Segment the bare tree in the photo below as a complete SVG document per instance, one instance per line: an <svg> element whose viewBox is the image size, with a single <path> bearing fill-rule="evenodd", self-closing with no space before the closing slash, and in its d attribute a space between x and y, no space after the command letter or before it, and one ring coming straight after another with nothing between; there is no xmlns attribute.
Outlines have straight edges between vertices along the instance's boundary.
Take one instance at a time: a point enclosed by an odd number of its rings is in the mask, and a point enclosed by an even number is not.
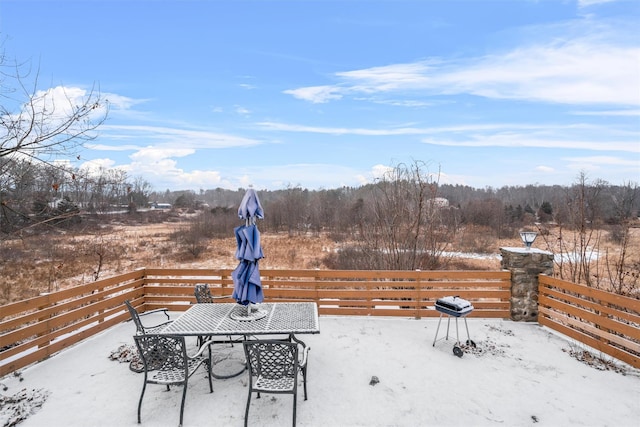
<svg viewBox="0 0 640 427"><path fill-rule="evenodd" d="M24 200L19 197L22 190L18 181L25 176L15 172L45 165L56 168L61 168L57 161L77 156L78 149L87 141L95 138L97 129L106 119L108 112L108 103L94 87L89 91L61 86L39 91L38 71L32 72L30 64L16 62L10 65L3 51L0 54L0 176L4 176L0 184L0 215L5 231L15 231L29 222L15 222L16 217L24 220L30 217L22 204ZM10 172L14 172L8 180L3 179Z"/></svg>
<svg viewBox="0 0 640 427"><path fill-rule="evenodd" d="M596 255L600 244L601 234L599 225L601 221L600 209L601 205L601 193L605 183L599 179L590 183L585 172L581 172L574 185L566 190L564 202L558 210L555 217L559 227L559 233L555 247L551 242L547 241L550 250L560 253L556 260L560 277L578 283L584 283L589 286L593 286L597 277L592 271L592 261Z"/></svg>
<svg viewBox="0 0 640 427"><path fill-rule="evenodd" d="M625 186L621 187L617 193L613 195L611 204L615 210L615 216L611 231L611 240L619 244L619 250L617 254L611 254L607 251L605 256L606 262L606 274L614 291L619 294L626 294L630 295L637 287L640 282L640 259L637 254L630 253L631 227L633 215L638 216L633 211L633 207L640 196L640 188L635 184L629 182Z"/></svg>
<svg viewBox="0 0 640 427"><path fill-rule="evenodd" d="M364 221L360 228L361 232L359 248L368 264L360 268L374 268L407 270L422 269L434 269L441 266L442 254L456 229L456 223L450 221L451 210L445 208L443 200L438 197L438 175L428 173L425 163L415 162L410 165L400 164L393 168L374 185L369 199L365 201L369 206L361 217Z"/></svg>

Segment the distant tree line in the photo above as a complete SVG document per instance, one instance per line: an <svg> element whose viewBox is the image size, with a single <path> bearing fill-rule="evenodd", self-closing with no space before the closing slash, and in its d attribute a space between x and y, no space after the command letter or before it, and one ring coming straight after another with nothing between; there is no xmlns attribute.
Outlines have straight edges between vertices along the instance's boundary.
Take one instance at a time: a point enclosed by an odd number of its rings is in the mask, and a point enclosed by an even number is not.
<svg viewBox="0 0 640 427"><path fill-rule="evenodd" d="M586 225L615 226L637 218L640 212L640 189L633 181L622 185L612 185L600 180L591 182L582 173L576 178L576 182L568 186L552 185L507 186L497 189L488 188L480 189L460 185L440 184L432 178L427 180L423 172L421 179L404 179L401 174L409 172L420 174L420 164L398 165L386 176L374 183L361 186L322 190L310 190L299 187L291 187L281 190L259 190L258 194L265 211L265 219L259 223L262 230L295 234L324 231L333 233L364 234L379 222L390 224L401 219L417 220L416 227L432 222L421 216L438 211L449 229L469 225L482 226L497 238L515 237L519 229L541 223L557 223L569 229L580 229ZM170 203L177 208L205 210L218 217L226 215L234 217L246 189L228 190L218 188L214 190L150 192L145 199Z"/></svg>
<svg viewBox="0 0 640 427"><path fill-rule="evenodd" d="M265 219L258 224L262 232L297 234L326 233L336 241L349 242L339 252L328 256L324 263L328 268L347 269L444 269L454 259L444 255L451 246L461 247L466 242L470 251L480 251L496 239L519 238L519 231L525 229L536 231L540 234L540 246L557 254L558 276L595 287L605 282L621 293L628 293L640 281L640 258L628 252L632 227L637 226L640 209L640 190L635 182L615 186L600 180L590 181L584 173L579 174L570 186L549 186L535 185L477 189L468 186L439 184L438 175L429 172L425 163L417 161L411 164L398 164L376 182L355 188L349 187L326 190L309 190L293 186L282 190L258 192L265 212ZM240 223L236 210L246 190L240 189L234 191L215 189L196 192L167 192L162 195L177 206L195 210L208 206L195 222L189 237L192 247L202 251L204 246L193 243L209 237L228 237L232 228ZM613 254L605 253L603 261L593 262L593 253L600 252L604 235L620 248ZM552 239L549 232L552 227L556 234Z"/></svg>

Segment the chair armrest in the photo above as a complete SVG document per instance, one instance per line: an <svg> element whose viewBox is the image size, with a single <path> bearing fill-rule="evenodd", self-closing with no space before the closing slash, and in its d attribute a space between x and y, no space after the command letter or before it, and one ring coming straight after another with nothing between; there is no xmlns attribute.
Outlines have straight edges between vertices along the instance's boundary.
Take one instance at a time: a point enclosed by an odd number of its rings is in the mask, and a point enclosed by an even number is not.
<svg viewBox="0 0 640 427"><path fill-rule="evenodd" d="M189 360L190 359L194 359L200 357L204 351L214 343L213 339L209 339L202 344L196 353L192 355L188 355Z"/></svg>
<svg viewBox="0 0 640 427"><path fill-rule="evenodd" d="M168 313L168 308L158 308L160 309L156 309L144 312L139 314L141 316L161 312L163 312L169 321L170 319L170 317Z"/></svg>
<svg viewBox="0 0 640 427"><path fill-rule="evenodd" d="M303 340L298 339L292 332L289 337L290 341L296 342L296 343L302 347L302 358L299 364L300 367L304 367L306 365L308 353L310 349Z"/></svg>
<svg viewBox="0 0 640 427"><path fill-rule="evenodd" d="M303 360L299 361L299 365L302 369L303 368L306 366L308 355L309 349L311 348L306 346L303 346L302 359Z"/></svg>

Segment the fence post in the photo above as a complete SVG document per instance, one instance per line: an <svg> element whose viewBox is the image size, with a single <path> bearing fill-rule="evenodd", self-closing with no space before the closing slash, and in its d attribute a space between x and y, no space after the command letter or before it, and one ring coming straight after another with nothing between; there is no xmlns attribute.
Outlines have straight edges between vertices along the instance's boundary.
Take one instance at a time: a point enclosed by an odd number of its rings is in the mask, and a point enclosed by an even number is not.
<svg viewBox="0 0 640 427"><path fill-rule="evenodd" d="M533 248L500 248L502 257L501 268L511 271L511 281L510 314L512 320L517 321L537 322L538 318L538 274L553 275L553 253Z"/></svg>

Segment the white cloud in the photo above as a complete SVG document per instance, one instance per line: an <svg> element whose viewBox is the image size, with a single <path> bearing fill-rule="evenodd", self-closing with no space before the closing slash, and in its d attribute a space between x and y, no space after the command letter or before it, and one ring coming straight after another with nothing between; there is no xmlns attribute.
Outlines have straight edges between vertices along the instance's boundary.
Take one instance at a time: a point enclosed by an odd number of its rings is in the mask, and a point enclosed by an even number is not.
<svg viewBox="0 0 640 427"><path fill-rule="evenodd" d="M133 161L148 164L155 164L168 158L177 157L184 157L192 154L196 151L191 148L171 148L153 147L149 146L141 149L129 156Z"/></svg>
<svg viewBox="0 0 640 427"><path fill-rule="evenodd" d="M631 142L623 141L591 141L584 139L564 139L551 135L544 137L539 137L529 134L519 134L512 132L504 132L495 134L483 135L469 135L465 139L437 138L423 138L422 142L435 145L452 146L485 147L525 147L548 148L558 149L562 148L577 149L599 151L608 151L612 150L632 152L640 152L640 145L635 141Z"/></svg>
<svg viewBox="0 0 640 427"><path fill-rule="evenodd" d="M595 44L587 40L578 40L573 42L533 46L514 50L504 55L494 55L482 58L467 66L441 74L437 78L438 84L445 88L447 93L468 93L491 98L520 99L575 104L606 104L637 105L640 100L640 80L637 73L640 48L632 47L621 47L604 44Z"/></svg>
<svg viewBox="0 0 640 427"><path fill-rule="evenodd" d="M138 150L142 147L135 145L117 145L117 146L101 144L90 143L86 143L85 148L98 151L125 151Z"/></svg>
<svg viewBox="0 0 640 427"><path fill-rule="evenodd" d="M565 159L565 160L576 163L586 163L602 165L615 166L634 166L640 170L640 164L638 163L638 159L634 159L624 158L609 156L586 156L582 157L570 157Z"/></svg>
<svg viewBox="0 0 640 427"><path fill-rule="evenodd" d="M608 156L586 156L584 157L575 157L565 158L567 169L577 172L588 172L596 176L601 176L604 171L614 169L618 172L628 177L621 180L636 180L640 171L640 158L633 159Z"/></svg>
<svg viewBox="0 0 640 427"><path fill-rule="evenodd" d="M108 139L121 140L128 139L137 140L154 141L158 144L195 148L221 148L255 146L261 144L259 140L241 137L229 134L225 134L203 130L174 128L158 126L130 125L104 125L100 128L103 133L101 136L101 141Z"/></svg>
<svg viewBox="0 0 640 427"><path fill-rule="evenodd" d="M104 171L114 168L115 164L114 160L107 158L98 158L82 163L79 167L80 170L87 174L91 176L98 176L102 175Z"/></svg>
<svg viewBox="0 0 640 427"><path fill-rule="evenodd" d="M363 128L342 128L311 126L273 122L260 122L256 125L263 127L266 130L292 132L299 132L323 134L338 135L386 136L413 135L421 135L445 132L464 132L474 130L480 130L501 129L506 127L515 128L531 128L536 126L512 124L511 125L499 124L483 124L461 125L442 127L429 127L425 128L403 127L395 127L379 129Z"/></svg>
<svg viewBox="0 0 640 427"><path fill-rule="evenodd" d="M610 2L619 1L617 0L578 0L578 6L581 7L587 7L599 4L610 3Z"/></svg>
<svg viewBox="0 0 640 427"><path fill-rule="evenodd" d="M345 78L347 80L354 82L349 91L369 93L382 92L401 90L416 88L424 88L433 86L433 81L430 75L435 69L426 62L419 62L415 63L403 64L374 67L367 69L336 73L336 76Z"/></svg>
<svg viewBox="0 0 640 427"><path fill-rule="evenodd" d="M611 135L611 128L603 129L595 125L579 124L567 124L563 125L540 123L542 124L506 123L464 124L453 126L414 128L416 127L401 127L385 129L343 128L320 127L272 122L261 122L257 124L267 130L275 131L312 133L336 135L391 136L413 135L424 136L421 142L435 145L488 147L492 146L505 147L527 147L584 149L597 151L614 150L633 152L640 152L640 146L637 142L638 138L637 132L617 132L619 140L597 140L598 135ZM459 135L464 135L464 139Z"/></svg>
<svg viewBox="0 0 640 427"><path fill-rule="evenodd" d="M130 110L133 106L147 102L149 100L143 99L136 99L113 93L105 93L101 96L108 101L110 106L111 110Z"/></svg>
<svg viewBox="0 0 640 427"><path fill-rule="evenodd" d="M444 61L436 59L405 64L398 64L334 73L341 83L333 86L314 86L284 91L298 98L316 103L327 102L340 99L346 95L411 92L412 96L422 96L470 94L487 98L514 99L570 104L605 104L637 106L640 101L640 79L638 75L638 59L640 55L640 48L636 46L618 45L611 41L602 40L586 32L582 37L559 36L550 42L540 42L516 47L504 53L495 53L462 61Z"/></svg>
<svg viewBox="0 0 640 427"><path fill-rule="evenodd" d="M11 121L15 121L19 119L18 114L22 115L20 120L24 120L35 117L36 126L44 120L47 129L53 129L57 127L64 128L67 134L78 132L85 128L84 123L68 123L70 117L72 117L79 106L84 105L89 101L94 101L98 99L98 94L79 87L56 86L48 89L35 91L33 95L28 102L22 105L20 112L6 119ZM87 117L90 120L98 120L102 118L106 112L106 105L101 104L90 111ZM0 131L7 132L3 127Z"/></svg>
<svg viewBox="0 0 640 427"><path fill-rule="evenodd" d="M235 111L237 114L244 115L248 115L252 112L250 110L244 107L238 106L235 107Z"/></svg>
<svg viewBox="0 0 640 427"><path fill-rule="evenodd" d="M309 101L313 103L326 103L332 100L338 100L342 98L340 87L330 86L315 86L313 87L307 87L283 91L283 93L291 95L299 99Z"/></svg>
<svg viewBox="0 0 640 427"><path fill-rule="evenodd" d="M616 116L623 117L628 116L632 117L636 116L640 117L640 110L636 109L625 109L625 110L591 111L576 111L569 113L574 115L597 116Z"/></svg>
<svg viewBox="0 0 640 427"><path fill-rule="evenodd" d="M541 165L535 168L536 171L543 173L551 173L555 172L555 169L552 167Z"/></svg>
<svg viewBox="0 0 640 427"><path fill-rule="evenodd" d="M393 170L393 167L388 166L379 164L373 166L370 174L371 176L368 182L369 182L384 178L385 176Z"/></svg>
<svg viewBox="0 0 640 427"><path fill-rule="evenodd" d="M186 171L178 166L178 162L175 159L167 157L162 157L162 152L157 152L152 160L143 156L137 156L131 164L121 167L129 173L141 176L153 183L156 190L161 190L165 188L175 190L201 188L211 188L220 187L234 189L231 185L223 180L219 171L211 170L206 171L200 170ZM180 157L184 153L176 152L164 154Z"/></svg>

